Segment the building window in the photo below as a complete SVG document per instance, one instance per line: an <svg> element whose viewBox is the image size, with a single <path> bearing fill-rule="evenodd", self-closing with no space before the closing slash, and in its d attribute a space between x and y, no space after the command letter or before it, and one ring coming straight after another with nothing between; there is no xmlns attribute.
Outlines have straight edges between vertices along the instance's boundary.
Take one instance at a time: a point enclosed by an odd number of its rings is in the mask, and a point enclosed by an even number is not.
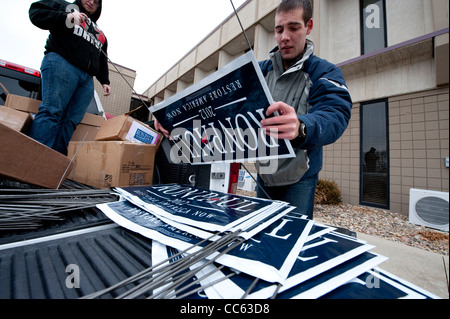
<svg viewBox="0 0 450 319"><path fill-rule="evenodd" d="M364 55L387 47L386 19L385 0L360 0L361 12L361 54Z"/></svg>
<svg viewBox="0 0 450 319"><path fill-rule="evenodd" d="M388 114L388 104L387 100L380 100L361 104L361 181L360 204L389 209L389 157Z"/></svg>

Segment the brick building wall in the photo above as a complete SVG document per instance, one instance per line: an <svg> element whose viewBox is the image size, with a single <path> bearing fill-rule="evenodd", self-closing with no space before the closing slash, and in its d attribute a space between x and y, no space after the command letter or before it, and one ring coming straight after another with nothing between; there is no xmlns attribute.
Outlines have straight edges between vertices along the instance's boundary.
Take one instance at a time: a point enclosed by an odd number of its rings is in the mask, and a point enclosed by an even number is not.
<svg viewBox="0 0 450 319"><path fill-rule="evenodd" d="M136 76L136 71L130 69L116 64L109 63L109 72L111 91L111 95L107 97L103 95L103 89L100 83L95 79L95 89L98 94L103 107L106 113L116 116L129 112L132 94L132 88L134 84Z"/></svg>
<svg viewBox="0 0 450 319"><path fill-rule="evenodd" d="M393 97L388 100L389 112L390 180L390 210L406 215L409 213L409 193L411 188L415 188L449 192L449 169L444 162L449 155L449 97L448 88L429 91ZM324 166L319 178L333 180L337 182L341 191L343 202L355 204L360 204L360 160L361 156L360 143L360 104L354 104L352 112L352 117L348 128L340 139L335 143L324 148Z"/></svg>

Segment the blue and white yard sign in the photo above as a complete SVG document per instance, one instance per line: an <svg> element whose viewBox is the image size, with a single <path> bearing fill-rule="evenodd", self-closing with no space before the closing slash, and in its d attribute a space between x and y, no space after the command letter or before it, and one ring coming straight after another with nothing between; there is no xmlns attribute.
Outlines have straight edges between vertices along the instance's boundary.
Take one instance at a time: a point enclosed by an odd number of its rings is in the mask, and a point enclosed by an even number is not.
<svg viewBox="0 0 450 319"><path fill-rule="evenodd" d="M159 217L169 219L176 222L200 228L206 231L230 231L234 227L251 219L265 212L272 212L276 209L286 206L285 202L274 201L250 197L241 196L214 191L178 184L167 184L163 185L120 188L116 188L117 191L126 197L135 204Z"/></svg>
<svg viewBox="0 0 450 319"><path fill-rule="evenodd" d="M267 135L261 128L260 122L266 117L266 110L273 102L272 98L253 52L250 51L196 84L149 109L165 129L169 131L176 146L171 155L173 161L181 161L195 164L221 162L241 162L255 160L264 160L294 157L294 152L289 141L276 139Z"/></svg>

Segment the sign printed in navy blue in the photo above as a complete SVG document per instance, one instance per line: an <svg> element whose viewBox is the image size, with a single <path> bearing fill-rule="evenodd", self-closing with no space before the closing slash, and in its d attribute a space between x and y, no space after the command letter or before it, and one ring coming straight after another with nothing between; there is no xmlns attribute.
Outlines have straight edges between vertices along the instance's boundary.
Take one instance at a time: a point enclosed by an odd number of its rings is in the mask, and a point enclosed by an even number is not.
<svg viewBox="0 0 450 319"><path fill-rule="evenodd" d="M268 136L262 131L260 122L266 117L266 110L273 102L272 98L253 52L250 51L205 79L195 84L189 88L150 108L151 113L155 116L165 129L169 131L179 150L177 157L181 161L193 163L234 162L291 157L295 156L290 142L286 140L279 140Z"/></svg>
<svg viewBox="0 0 450 319"><path fill-rule="evenodd" d="M295 262L287 279L280 292L297 285L340 264L373 248L374 247L359 241L346 238L334 233L330 233L308 242L304 245ZM254 292L258 292L255 288Z"/></svg>
<svg viewBox="0 0 450 319"><path fill-rule="evenodd" d="M296 219L290 218L287 216L276 222L271 225L242 244L237 249L233 250L233 254L238 257L250 259L255 261L264 262L270 261L270 264L277 269L281 269L286 262L286 252L290 252L290 265L286 277L295 261L296 257L302 248L305 241L313 224L312 220ZM299 237L302 240L299 242Z"/></svg>
<svg viewBox="0 0 450 319"><path fill-rule="evenodd" d="M364 242L348 238L337 233L330 233L310 241L306 244L298 256L297 260L292 269L288 279L284 288L286 289L315 276L371 249L375 247Z"/></svg>
<svg viewBox="0 0 450 319"><path fill-rule="evenodd" d="M288 275L311 229L314 221L287 217L275 222L252 238L242 242L239 246L217 259L217 263L222 264L255 277L260 278L268 282L283 282ZM146 237L180 250L184 250L200 242L200 238L169 225L148 212L127 201L97 205L101 210L112 220L123 227L141 234ZM208 258L213 258L218 254L216 253ZM199 249L207 245L205 242Z"/></svg>
<svg viewBox="0 0 450 319"><path fill-rule="evenodd" d="M124 194L145 209L157 215L160 215L178 222L197 227L210 231L226 231L235 226L271 208L286 206L286 203L269 201L269 200L247 197L202 189L184 185L176 184L162 185L124 188L116 188L118 192Z"/></svg>
<svg viewBox="0 0 450 319"><path fill-rule="evenodd" d="M315 223L307 239L307 243L308 242L317 238L333 231L337 228L324 225L322 225Z"/></svg>
<svg viewBox="0 0 450 319"><path fill-rule="evenodd" d="M366 252L349 260L316 276L277 295L276 299L317 299L355 278L363 273L372 269L387 259L387 258L370 252Z"/></svg>
<svg viewBox="0 0 450 319"><path fill-rule="evenodd" d="M297 256L295 263L282 287L279 290L280 293L298 285L335 267L364 253L374 247L363 242L347 238L336 233L331 233L308 242L304 244L301 251ZM240 291L238 292L247 291L254 279L243 274L239 274L229 279L230 283L227 293L234 294L233 289ZM259 281L248 298L269 298L276 291L277 287L267 282ZM381 258L378 263L385 260ZM224 296L226 298L231 296Z"/></svg>
<svg viewBox="0 0 450 319"><path fill-rule="evenodd" d="M166 243L168 245L183 250L191 246L199 243L202 239L185 231L183 231L166 223L150 213L140 208L128 201L121 201L111 203L98 205L99 209L112 220L118 224L151 239Z"/></svg>
<svg viewBox="0 0 450 319"><path fill-rule="evenodd" d="M422 290L418 291L416 287L405 281L392 278L390 274L378 268L377 269L366 272L349 282L343 285L323 296L323 299L407 299L434 299L438 297Z"/></svg>
<svg viewBox="0 0 450 319"><path fill-rule="evenodd" d="M390 282L394 285L399 285L404 287L411 291L420 295L428 299L441 299L441 298L428 291L413 284L385 270L384 270L377 267L372 270L373 274L380 277L380 278L384 278L385 281L389 281ZM376 285L377 284L374 279L374 284ZM407 292L410 293L411 295L411 292Z"/></svg>
<svg viewBox="0 0 450 319"><path fill-rule="evenodd" d="M289 289L281 288L281 292L277 294L276 299L289 299L296 298L315 299L320 297L367 271L377 266L388 258L370 252L366 252L336 266L322 273L294 286ZM253 277L241 273L232 277L220 286L216 286L216 291L212 292L209 289L207 292L225 299L236 298L242 297L244 293L254 281ZM247 298L254 299L259 298L259 299L271 297L276 290L276 286L268 286L267 282L258 281ZM232 271L226 268L221 270L224 277Z"/></svg>

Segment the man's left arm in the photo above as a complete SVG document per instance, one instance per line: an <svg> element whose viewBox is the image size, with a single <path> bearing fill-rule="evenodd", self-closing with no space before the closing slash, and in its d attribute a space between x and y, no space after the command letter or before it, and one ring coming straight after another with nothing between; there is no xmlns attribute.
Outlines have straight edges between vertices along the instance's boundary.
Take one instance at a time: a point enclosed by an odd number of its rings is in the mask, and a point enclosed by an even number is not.
<svg viewBox="0 0 450 319"><path fill-rule="evenodd" d="M261 121L262 128L269 135L279 139L288 139L297 147L305 149L311 149L334 143L343 133L347 127L351 116L352 101L344 80L340 72L337 68L338 72L332 72L321 78L316 81L310 91L310 96L308 100L311 107L307 114L298 116L294 108L283 102L276 102L271 105L266 112L266 116L270 116L277 111L279 116L267 118ZM302 137L302 133L307 134Z"/></svg>
<svg viewBox="0 0 450 319"><path fill-rule="evenodd" d="M347 127L351 117L352 102L351 97L340 70L336 67L333 71L324 75L316 81L311 89L308 101L311 107L307 114L298 116L299 120L305 124L306 137L301 145L302 149L311 149L331 144L338 140L342 135Z"/></svg>

